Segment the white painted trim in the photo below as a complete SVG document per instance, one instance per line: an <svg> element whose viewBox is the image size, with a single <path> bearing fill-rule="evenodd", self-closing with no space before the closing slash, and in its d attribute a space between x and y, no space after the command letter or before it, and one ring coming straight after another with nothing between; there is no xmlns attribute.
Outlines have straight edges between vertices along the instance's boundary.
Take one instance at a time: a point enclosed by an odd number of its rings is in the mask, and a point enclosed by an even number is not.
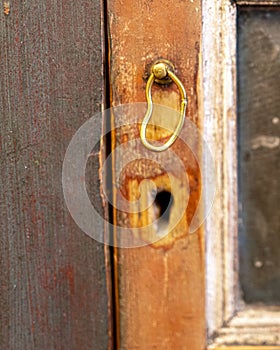
<svg viewBox="0 0 280 350"><path fill-rule="evenodd" d="M236 129L236 4L229 0L202 0L203 10L202 57L202 76L204 123L204 135L211 150L216 163L217 193L211 213L205 224L206 240L206 273L207 295L207 315L209 344L209 349L213 349L218 345L280 345L280 310L276 308L262 307L247 307L240 298L238 282L238 262L237 221L238 217L237 198ZM207 176L207 165L211 160L205 159L204 176ZM206 190L206 204L207 202L207 188Z"/></svg>

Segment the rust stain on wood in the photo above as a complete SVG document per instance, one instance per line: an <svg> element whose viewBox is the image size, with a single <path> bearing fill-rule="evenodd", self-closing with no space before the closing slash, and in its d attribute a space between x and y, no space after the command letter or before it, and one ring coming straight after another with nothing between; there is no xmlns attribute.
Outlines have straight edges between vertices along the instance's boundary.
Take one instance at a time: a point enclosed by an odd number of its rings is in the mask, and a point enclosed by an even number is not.
<svg viewBox="0 0 280 350"><path fill-rule="evenodd" d="M10 2L4 1L3 4L4 13L7 17L10 13Z"/></svg>
<svg viewBox="0 0 280 350"><path fill-rule="evenodd" d="M119 349L182 349L205 350L204 288L204 263L203 230L199 229L195 234L189 235L188 228L200 197L201 189L201 179L199 167L189 149L178 139L171 149L183 162L189 177L189 200L181 220L162 240L137 249L115 249L115 270L117 290L118 344ZM112 0L108 2L110 31L110 60L111 102L113 106L129 103L145 101L145 88L147 67L158 58L163 57L171 61L176 66L176 73L186 88L189 101L187 116L199 127L198 93L201 22L201 14L200 1L175 1L159 0L149 1L141 0L136 2ZM171 157L167 160L170 176L158 165L143 159L128 165L122 169L120 184L121 193L128 201L140 200L140 206L145 207L149 193L153 189L147 182L142 189L144 196L140 197L139 187L143 180L152 180L160 192L171 193L170 180L174 183L173 203L169 213L169 221L183 205L180 190L185 173L172 171L172 164L175 160ZM152 223L159 210L158 205L153 204L139 215L114 210L114 222L121 227L143 227L143 224ZM176 86L173 84L167 87L159 87L154 85L152 94L154 102L167 106L178 111L180 97ZM139 126L132 116L127 118L127 125L114 132L112 148L139 137ZM147 129L148 139L166 141L177 122L176 117L169 120L167 130L150 124ZM150 232L141 231L142 238L149 243L152 235L163 228L155 226ZM125 153L114 160L115 169L121 168L125 161ZM156 124L160 123L165 116L155 113L151 121ZM132 154L137 151L137 146L128 150ZM201 145L197 143L195 147L199 155ZM115 207L119 199L116 195Z"/></svg>

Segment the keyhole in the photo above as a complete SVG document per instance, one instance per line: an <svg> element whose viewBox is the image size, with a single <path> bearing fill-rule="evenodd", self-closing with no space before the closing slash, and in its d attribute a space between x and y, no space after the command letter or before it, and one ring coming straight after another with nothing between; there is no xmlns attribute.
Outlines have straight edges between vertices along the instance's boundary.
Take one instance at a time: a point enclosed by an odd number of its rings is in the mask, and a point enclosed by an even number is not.
<svg viewBox="0 0 280 350"><path fill-rule="evenodd" d="M154 211L155 217L158 221L157 230L166 230L168 226L170 215L170 214L174 199L173 200L173 195L168 191L163 190L163 191L158 192L155 198L154 203Z"/></svg>

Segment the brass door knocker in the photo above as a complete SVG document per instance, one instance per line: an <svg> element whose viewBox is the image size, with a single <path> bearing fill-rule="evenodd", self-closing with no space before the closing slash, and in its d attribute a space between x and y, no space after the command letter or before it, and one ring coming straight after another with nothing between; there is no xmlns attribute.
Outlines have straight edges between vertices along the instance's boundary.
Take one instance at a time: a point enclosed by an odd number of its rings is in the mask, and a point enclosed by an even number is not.
<svg viewBox="0 0 280 350"><path fill-rule="evenodd" d="M176 140L180 133L183 126L188 101L185 89L178 77L171 71L172 64L166 60L162 60L157 62L152 66L151 70L151 74L147 82L146 89L146 98L148 106L147 111L143 120L140 131L140 137L143 144L147 149L158 152L164 151L170 147ZM146 135L146 129L153 112L153 107L152 94L151 92L153 83L155 82L161 84L167 84L173 81L176 84L179 90L181 95L181 99L180 118L177 126L173 133L166 143L162 145L158 146L153 145L147 140Z"/></svg>

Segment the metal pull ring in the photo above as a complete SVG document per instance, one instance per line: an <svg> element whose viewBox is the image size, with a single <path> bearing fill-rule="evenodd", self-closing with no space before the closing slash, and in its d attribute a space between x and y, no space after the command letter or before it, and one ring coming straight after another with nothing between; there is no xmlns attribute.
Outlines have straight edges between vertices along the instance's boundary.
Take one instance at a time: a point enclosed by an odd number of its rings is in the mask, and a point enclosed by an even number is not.
<svg viewBox="0 0 280 350"><path fill-rule="evenodd" d="M169 69L170 65L166 61L157 63L152 66L152 72L147 82L146 89L146 98L148 106L147 111L143 120L140 131L140 137L143 144L147 149L157 152L165 151L167 149L175 142L180 133L183 126L188 101L185 89L178 77ZM158 146L153 145L149 143L146 137L146 129L149 121L152 115L153 109L153 105L152 96L151 92L153 83L156 82L160 84L165 84L173 81L176 84L180 92L181 96L180 118L177 126L173 133L166 143L162 145Z"/></svg>

